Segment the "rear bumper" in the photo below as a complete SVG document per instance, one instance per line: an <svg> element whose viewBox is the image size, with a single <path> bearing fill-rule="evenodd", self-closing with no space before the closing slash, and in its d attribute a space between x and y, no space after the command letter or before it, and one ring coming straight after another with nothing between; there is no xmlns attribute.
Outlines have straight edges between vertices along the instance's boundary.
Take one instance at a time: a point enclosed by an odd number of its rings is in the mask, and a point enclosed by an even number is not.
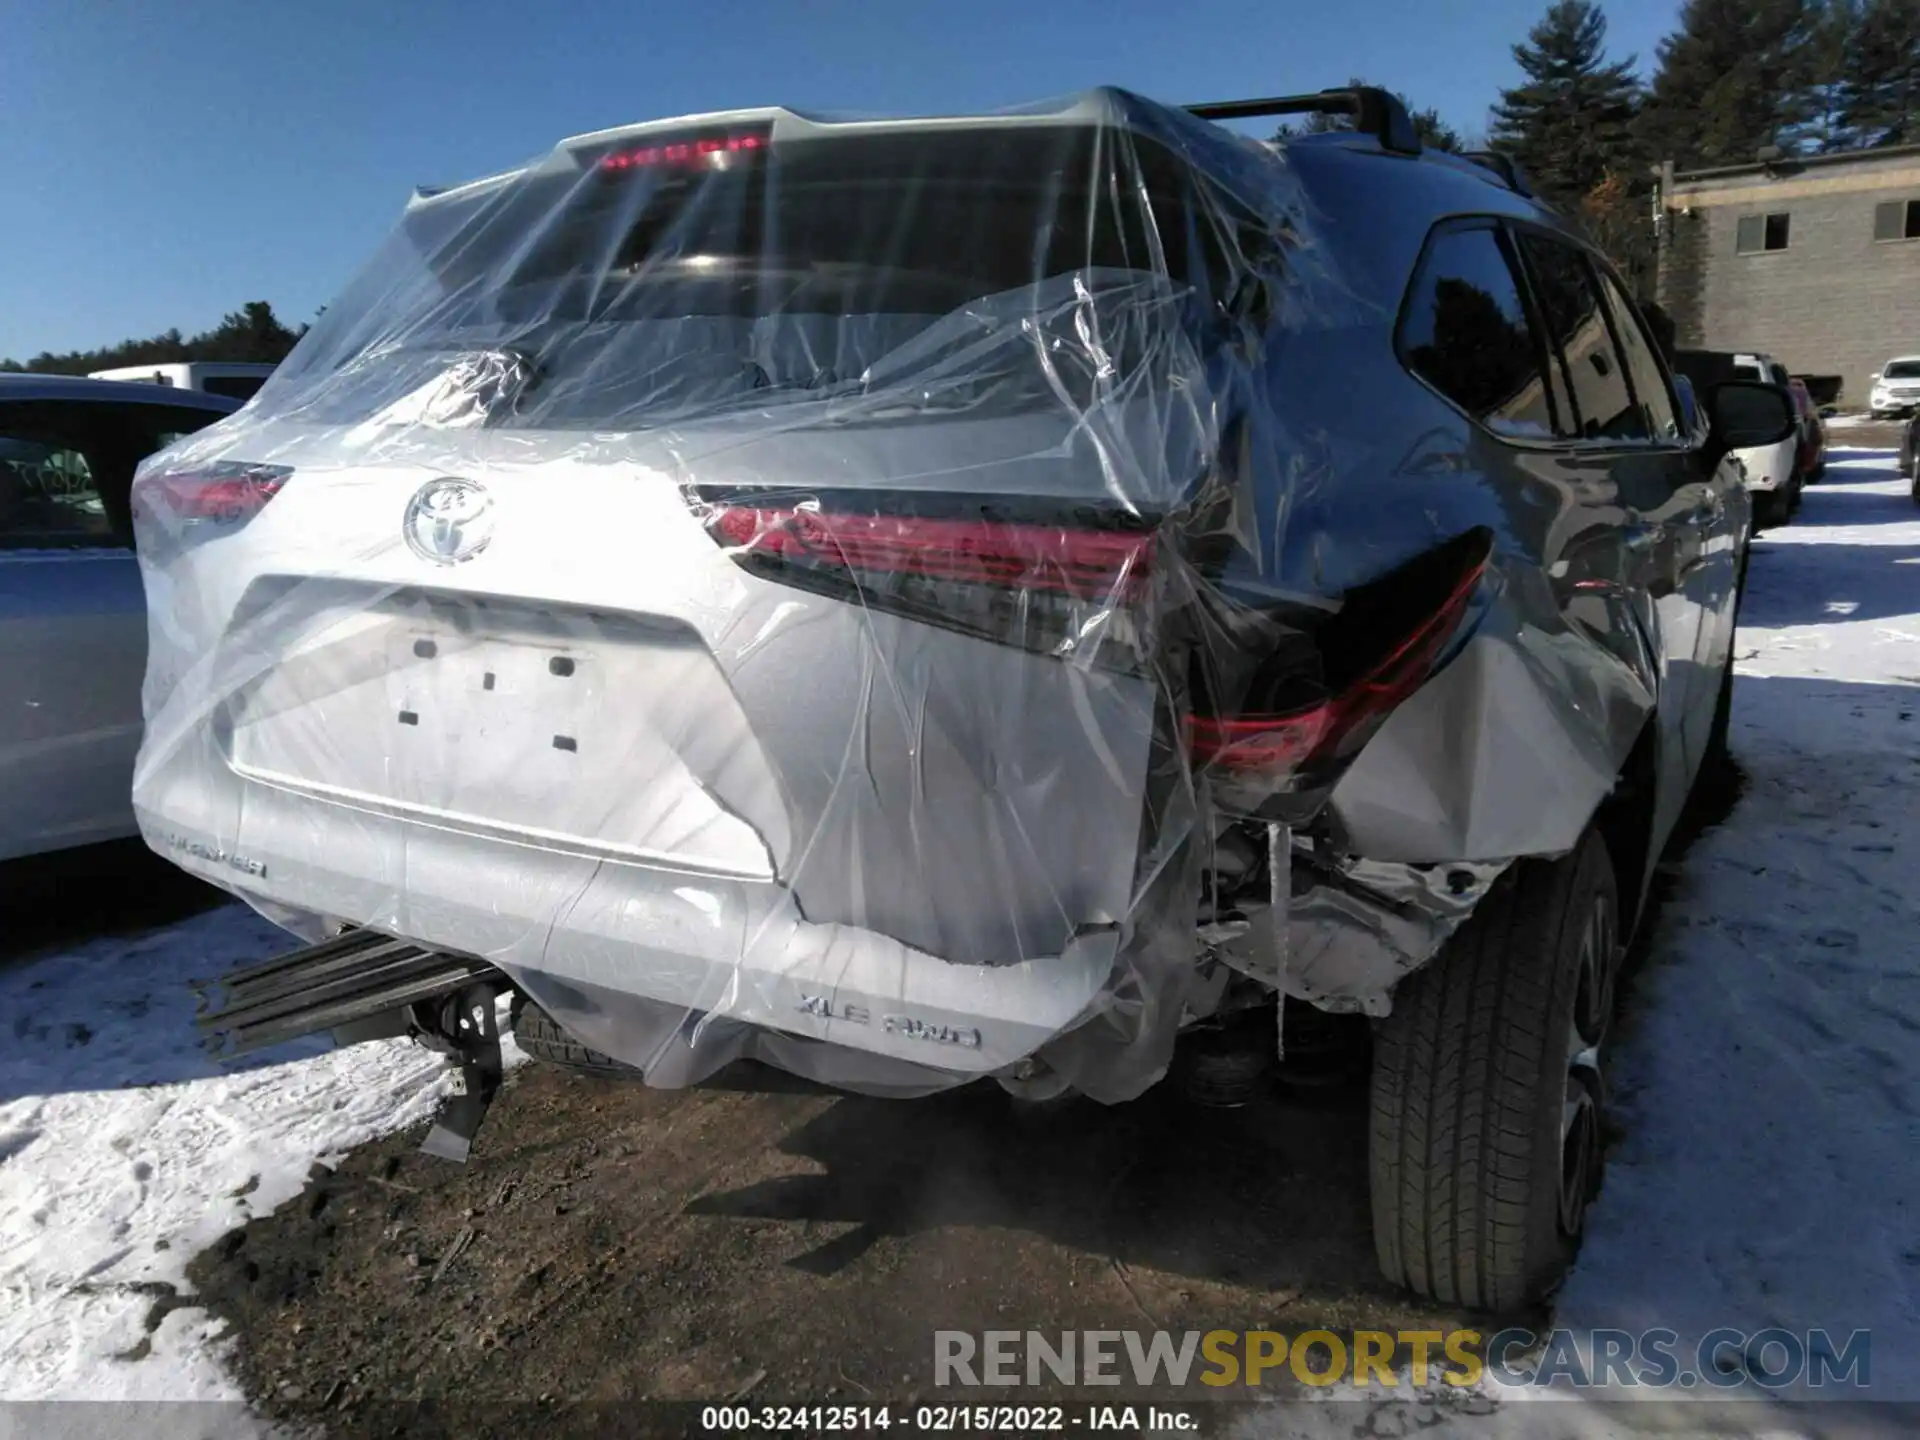
<svg viewBox="0 0 1920 1440"><path fill-rule="evenodd" d="M367 812L179 762L144 778L135 806L147 843L179 866L254 900L356 924L497 964L542 1000L556 992L632 997L699 1017L717 1016L962 1077L996 1072L1021 1060L1080 1020L1107 987L1123 939L1119 925L1097 921L1076 928L1060 954L997 965L956 964L868 928L808 921L791 892L776 881L618 861ZM615 1051L615 1057L645 1068L652 1056ZM617 1027L595 1037L601 1048L619 1044Z"/></svg>
<svg viewBox="0 0 1920 1440"><path fill-rule="evenodd" d="M1745 489L1755 493L1767 493L1791 488L1800 475L1800 447L1796 437L1765 447L1736 452L1743 471Z"/></svg>

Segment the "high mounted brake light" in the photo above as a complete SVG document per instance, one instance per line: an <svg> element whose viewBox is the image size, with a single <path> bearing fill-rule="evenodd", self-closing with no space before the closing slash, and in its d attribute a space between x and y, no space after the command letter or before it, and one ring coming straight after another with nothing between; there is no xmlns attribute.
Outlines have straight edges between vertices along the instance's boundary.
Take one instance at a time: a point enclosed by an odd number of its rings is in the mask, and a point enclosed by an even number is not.
<svg viewBox="0 0 1920 1440"><path fill-rule="evenodd" d="M1477 530L1431 553L1351 599L1345 624L1334 623L1318 638L1322 649L1336 656L1356 649L1375 658L1350 665L1322 699L1282 713L1245 713L1228 717L1189 717L1186 734L1193 762L1223 776L1281 780L1298 775L1310 782L1330 764L1357 752L1389 714L1422 686L1457 635L1486 576L1491 558L1491 534ZM1396 620L1381 612L1383 600L1393 606L1404 596L1416 606L1423 590L1429 604L1413 610L1401 603ZM1450 588L1436 594L1435 581L1447 581ZM1434 573L1443 565L1452 575Z"/></svg>
<svg viewBox="0 0 1920 1440"><path fill-rule="evenodd" d="M135 511L167 527L245 524L261 511L294 472L291 467L243 462L220 462L187 470L155 473L141 477L133 486L132 501Z"/></svg>
<svg viewBox="0 0 1920 1440"><path fill-rule="evenodd" d="M612 150L598 156L594 162L599 171L612 173L641 169L670 169L693 170L726 168L735 158L766 149L770 139L764 132L687 137Z"/></svg>

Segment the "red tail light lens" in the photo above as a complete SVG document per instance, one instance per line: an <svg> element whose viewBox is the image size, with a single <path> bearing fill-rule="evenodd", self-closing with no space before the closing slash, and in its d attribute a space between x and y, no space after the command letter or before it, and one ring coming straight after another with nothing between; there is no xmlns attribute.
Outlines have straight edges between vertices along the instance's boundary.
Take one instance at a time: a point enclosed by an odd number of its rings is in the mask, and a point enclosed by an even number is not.
<svg viewBox="0 0 1920 1440"><path fill-rule="evenodd" d="M717 506L709 523L717 538L731 548L800 564L823 565L876 574L912 575L1017 589L1047 591L1095 599L1135 599L1149 578L1152 537L1148 534L1087 530L985 521L826 513L804 508L777 509Z"/></svg>
<svg viewBox="0 0 1920 1440"><path fill-rule="evenodd" d="M1391 712L1424 683L1458 631L1485 576L1490 559L1490 536L1476 531L1448 590L1377 655L1316 703L1282 714L1246 714L1225 718L1189 717L1188 746L1194 762L1229 777L1280 779L1298 775L1309 782L1326 764L1354 754ZM1323 647L1341 645L1348 637L1336 626L1321 642ZM1356 628L1378 632L1378 624L1364 622ZM1380 587L1391 595L1393 586Z"/></svg>
<svg viewBox="0 0 1920 1440"><path fill-rule="evenodd" d="M133 488L133 504L137 514L168 527L208 525L238 526L254 518L279 491L293 472L290 467L239 462L221 462L186 471L156 473L139 478Z"/></svg>
<svg viewBox="0 0 1920 1440"><path fill-rule="evenodd" d="M1146 593L1152 579L1154 532L1131 516L1075 517L1075 524L967 515L885 514L817 502L774 504L730 497L702 501L703 519L710 533L742 567L765 578L948 628L1048 653L1099 649L1109 664L1136 655L1133 607Z"/></svg>

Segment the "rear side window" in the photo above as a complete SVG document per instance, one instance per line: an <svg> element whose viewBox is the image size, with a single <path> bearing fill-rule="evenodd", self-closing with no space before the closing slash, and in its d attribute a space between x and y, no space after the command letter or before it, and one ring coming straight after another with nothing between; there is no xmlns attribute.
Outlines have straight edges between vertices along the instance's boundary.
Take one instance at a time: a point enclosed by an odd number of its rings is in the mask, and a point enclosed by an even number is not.
<svg viewBox="0 0 1920 1440"><path fill-rule="evenodd" d="M201 388L209 394L244 401L260 390L265 378L260 376L233 376L229 377L208 377L203 382Z"/></svg>
<svg viewBox="0 0 1920 1440"><path fill-rule="evenodd" d="M1595 274L1584 255L1577 248L1533 233L1521 237L1548 335L1566 372L1577 422L1562 432L1576 438L1632 441L1652 438L1647 419L1635 402L1624 361L1618 349L1605 312Z"/></svg>
<svg viewBox="0 0 1920 1440"><path fill-rule="evenodd" d="M206 427L225 417L224 412L173 406L147 405L125 408L125 418L134 433L130 439L140 459Z"/></svg>
<svg viewBox="0 0 1920 1440"><path fill-rule="evenodd" d="M1533 333L1504 237L1490 226L1442 231L1431 240L1403 311L1399 341L1403 361L1419 377L1497 434L1521 438L1552 438L1554 419L1540 347Z"/></svg>
<svg viewBox="0 0 1920 1440"><path fill-rule="evenodd" d="M1618 284L1609 275L1601 274L1599 278L1635 397L1650 433L1660 441L1679 438L1679 425L1664 372L1656 355L1652 341Z"/></svg>
<svg viewBox="0 0 1920 1440"><path fill-rule="evenodd" d="M45 435L0 432L0 550L112 547L121 544L100 485L84 452Z"/></svg>
<svg viewBox="0 0 1920 1440"><path fill-rule="evenodd" d="M132 539L129 494L134 469L147 455L222 418L220 412L169 404L81 403L64 402L24 403L0 409L0 550L102 548L126 547Z"/></svg>

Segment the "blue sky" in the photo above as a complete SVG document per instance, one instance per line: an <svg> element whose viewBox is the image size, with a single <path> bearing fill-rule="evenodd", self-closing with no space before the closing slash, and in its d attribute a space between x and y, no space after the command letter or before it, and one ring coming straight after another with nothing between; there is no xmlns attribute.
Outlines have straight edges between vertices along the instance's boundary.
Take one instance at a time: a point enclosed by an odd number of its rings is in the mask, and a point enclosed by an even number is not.
<svg viewBox="0 0 1920 1440"><path fill-rule="evenodd" d="M1110 82L1174 103L1306 91L1364 74L1477 133L1499 88L1518 77L1508 49L1546 8L1546 0L1375 0L1366 6L1262 0L788 0L685 0L669 5L460 0L0 0L0 357L102 345L176 326L191 334L250 299L268 299L289 322L312 317L386 231L413 185L447 183L518 163L570 135L637 120L749 104L882 112L935 112L1001 106ZM1612 53L1638 52L1644 66L1674 20L1678 0L1619 0L1608 6Z"/></svg>

